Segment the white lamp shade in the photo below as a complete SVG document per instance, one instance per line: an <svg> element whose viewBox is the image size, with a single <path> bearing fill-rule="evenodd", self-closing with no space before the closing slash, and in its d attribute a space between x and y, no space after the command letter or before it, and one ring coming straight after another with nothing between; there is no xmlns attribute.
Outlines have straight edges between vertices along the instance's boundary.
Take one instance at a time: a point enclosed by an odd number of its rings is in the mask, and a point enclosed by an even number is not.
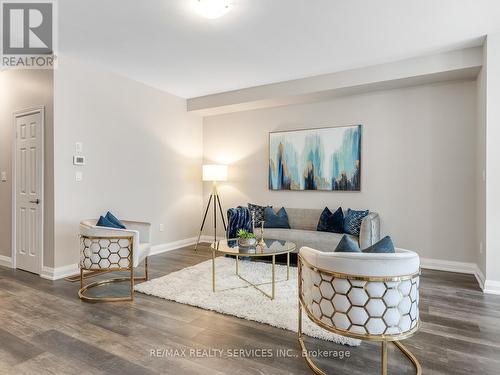
<svg viewBox="0 0 500 375"><path fill-rule="evenodd" d="M203 165L203 181L227 181L228 172L228 168L227 165L215 164L212 164L208 165Z"/></svg>

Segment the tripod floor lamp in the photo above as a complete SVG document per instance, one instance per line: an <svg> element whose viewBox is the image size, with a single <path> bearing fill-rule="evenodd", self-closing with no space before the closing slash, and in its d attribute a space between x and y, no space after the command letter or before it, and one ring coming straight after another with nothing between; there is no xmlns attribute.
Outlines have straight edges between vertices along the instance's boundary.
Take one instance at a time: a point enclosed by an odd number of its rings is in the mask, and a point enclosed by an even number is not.
<svg viewBox="0 0 500 375"><path fill-rule="evenodd" d="M209 181L213 182L212 192L211 193L209 199L203 218L195 248L195 252L198 247L203 229L206 221L207 215L211 207L213 207L214 243L217 238L217 228L218 214L219 212L225 232L227 229L217 188L217 181L227 181L227 165L213 164L209 165L203 165L203 181Z"/></svg>

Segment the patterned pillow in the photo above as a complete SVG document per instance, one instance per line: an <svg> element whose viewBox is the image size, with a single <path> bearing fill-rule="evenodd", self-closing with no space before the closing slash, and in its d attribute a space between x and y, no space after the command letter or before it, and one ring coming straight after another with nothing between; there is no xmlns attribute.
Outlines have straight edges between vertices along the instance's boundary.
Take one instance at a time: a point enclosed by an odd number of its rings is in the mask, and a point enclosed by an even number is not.
<svg viewBox="0 0 500 375"><path fill-rule="evenodd" d="M348 209L347 213L344 218L344 232L352 235L359 236L360 232L360 228L363 218L369 214L369 210L359 211Z"/></svg>
<svg viewBox="0 0 500 375"><path fill-rule="evenodd" d="M248 203L248 208L250 211L250 215L254 214L255 216L255 224L254 222L255 227L260 227L262 222L264 221L264 212L266 207L254 204ZM273 207L271 206L266 206L271 208Z"/></svg>

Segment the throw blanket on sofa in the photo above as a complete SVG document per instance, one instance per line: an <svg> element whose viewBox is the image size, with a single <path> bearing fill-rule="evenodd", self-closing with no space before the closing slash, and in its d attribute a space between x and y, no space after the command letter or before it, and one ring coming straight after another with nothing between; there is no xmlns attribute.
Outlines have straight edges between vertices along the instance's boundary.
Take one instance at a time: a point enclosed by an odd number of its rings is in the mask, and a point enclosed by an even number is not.
<svg viewBox="0 0 500 375"><path fill-rule="evenodd" d="M239 229L243 229L252 232L252 228L251 215L249 209L246 207L239 206L236 208L231 208L227 210L228 221L227 234L227 238L236 238L237 232Z"/></svg>

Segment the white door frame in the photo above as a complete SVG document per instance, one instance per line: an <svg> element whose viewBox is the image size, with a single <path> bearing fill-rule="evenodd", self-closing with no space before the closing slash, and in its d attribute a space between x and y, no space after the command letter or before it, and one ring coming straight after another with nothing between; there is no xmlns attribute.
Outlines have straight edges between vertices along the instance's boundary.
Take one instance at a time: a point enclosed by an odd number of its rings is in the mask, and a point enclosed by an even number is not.
<svg viewBox="0 0 500 375"><path fill-rule="evenodd" d="M41 164L41 177L40 202L39 207L41 214L40 250L38 253L38 266L39 264L38 274L41 275L43 270L44 226L44 146L45 110L45 106L36 106L26 109L13 112L12 152L12 221L11 260L12 268L16 269L16 238L17 222L16 217L17 207L16 196L17 188L16 184L17 178L17 131L16 118L38 113L41 113L41 130L40 134L41 140L41 153L42 157Z"/></svg>

